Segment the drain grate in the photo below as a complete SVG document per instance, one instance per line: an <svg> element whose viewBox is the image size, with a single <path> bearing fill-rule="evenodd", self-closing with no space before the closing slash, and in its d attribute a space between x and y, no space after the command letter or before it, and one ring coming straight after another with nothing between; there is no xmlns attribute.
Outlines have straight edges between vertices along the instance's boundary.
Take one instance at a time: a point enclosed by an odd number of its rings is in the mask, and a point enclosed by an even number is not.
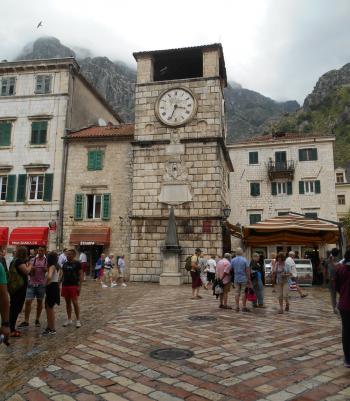
<svg viewBox="0 0 350 401"><path fill-rule="evenodd" d="M155 359L162 360L181 360L190 358L194 356L193 352L187 349L171 348L166 348L164 349L158 349L151 352L150 351L150 356Z"/></svg>
<svg viewBox="0 0 350 401"><path fill-rule="evenodd" d="M214 316L208 315L197 315L189 317L189 320L194 321L200 322L213 321L217 320L218 319Z"/></svg>

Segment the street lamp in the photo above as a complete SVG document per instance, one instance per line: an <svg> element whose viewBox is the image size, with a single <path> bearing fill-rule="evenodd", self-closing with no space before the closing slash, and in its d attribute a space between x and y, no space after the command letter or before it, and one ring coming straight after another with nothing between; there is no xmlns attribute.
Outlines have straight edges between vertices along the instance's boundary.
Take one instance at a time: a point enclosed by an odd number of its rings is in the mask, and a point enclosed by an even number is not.
<svg viewBox="0 0 350 401"><path fill-rule="evenodd" d="M222 211L223 211L223 215L225 220L227 220L229 217L231 212L231 208L227 205L228 206L224 207Z"/></svg>

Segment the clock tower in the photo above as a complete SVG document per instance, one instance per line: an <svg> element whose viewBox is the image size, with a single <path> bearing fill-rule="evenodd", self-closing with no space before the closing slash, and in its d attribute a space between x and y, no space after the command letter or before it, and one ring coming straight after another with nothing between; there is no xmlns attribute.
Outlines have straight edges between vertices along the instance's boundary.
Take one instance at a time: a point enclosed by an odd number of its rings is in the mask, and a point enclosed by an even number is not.
<svg viewBox="0 0 350 401"><path fill-rule="evenodd" d="M133 143L133 199L131 209L131 238L130 281L159 281L169 262L164 252L164 245L170 231L175 232L179 257L177 276L179 282L187 282L188 274L184 268L186 257L194 253L195 248L200 248L204 254L222 255L229 245L225 241L225 218L222 210L229 204L229 173L233 168L226 146L226 132L224 98L223 92L227 82L222 46L217 44L176 49L133 53L137 63L137 78L135 100L135 139Z"/></svg>

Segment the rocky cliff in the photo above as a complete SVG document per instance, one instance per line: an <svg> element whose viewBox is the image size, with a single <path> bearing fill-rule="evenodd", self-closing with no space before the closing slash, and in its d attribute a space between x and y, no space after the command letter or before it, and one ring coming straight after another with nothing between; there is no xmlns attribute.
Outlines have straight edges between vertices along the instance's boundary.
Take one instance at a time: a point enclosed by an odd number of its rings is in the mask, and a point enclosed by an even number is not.
<svg viewBox="0 0 350 401"><path fill-rule="evenodd" d="M333 134L336 136L334 157L336 166L345 166L350 159L350 64L346 64L342 68L328 72L319 78L311 94L306 97L302 108L295 113L285 116L268 128L280 131L291 131L304 132L306 135L313 132L317 132L325 134Z"/></svg>
<svg viewBox="0 0 350 401"><path fill-rule="evenodd" d="M33 43L27 45L17 59L29 59L76 56L81 68L81 72L107 100L125 121L132 121L134 112L134 86L136 78L135 70L120 62L114 62L105 57L92 57L88 50L79 48L72 49L61 44L59 39L45 37L37 40ZM258 134L267 120L279 118L284 111L294 111L300 107L296 101L279 103L256 92L242 88L237 82L231 82L226 90L226 110L228 125L228 141L231 142L242 137Z"/></svg>

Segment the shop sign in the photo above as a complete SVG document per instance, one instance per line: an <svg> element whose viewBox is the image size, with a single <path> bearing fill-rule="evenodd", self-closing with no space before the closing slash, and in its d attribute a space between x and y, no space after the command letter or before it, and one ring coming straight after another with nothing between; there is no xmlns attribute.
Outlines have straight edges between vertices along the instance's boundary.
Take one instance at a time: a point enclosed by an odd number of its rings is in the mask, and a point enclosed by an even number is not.
<svg viewBox="0 0 350 401"><path fill-rule="evenodd" d="M41 245L36 241L12 241L11 244L14 245Z"/></svg>
<svg viewBox="0 0 350 401"><path fill-rule="evenodd" d="M90 246L95 245L95 242L93 241L80 241L80 245Z"/></svg>

